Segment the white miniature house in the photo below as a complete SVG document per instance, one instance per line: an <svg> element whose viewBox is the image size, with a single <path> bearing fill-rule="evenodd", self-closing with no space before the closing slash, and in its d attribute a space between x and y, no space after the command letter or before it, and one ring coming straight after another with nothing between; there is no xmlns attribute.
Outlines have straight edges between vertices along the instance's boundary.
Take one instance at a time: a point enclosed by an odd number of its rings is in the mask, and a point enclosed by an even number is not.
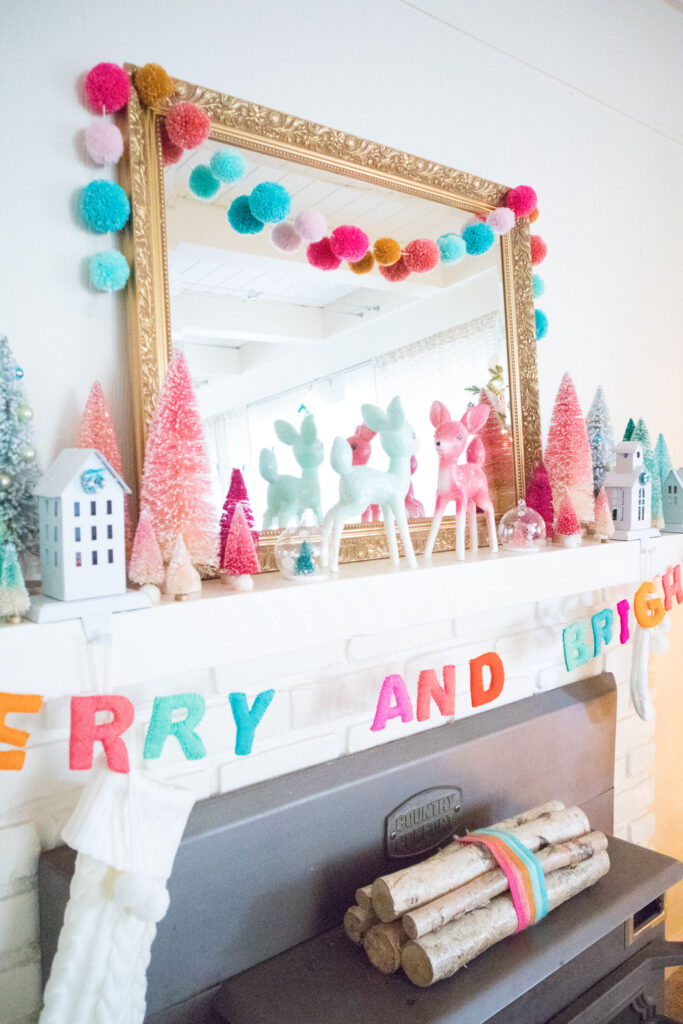
<svg viewBox="0 0 683 1024"><path fill-rule="evenodd" d="M665 523L665 532L683 533L683 467L676 470L672 469L665 479L662 488L662 496L663 516Z"/></svg>
<svg viewBox="0 0 683 1024"><path fill-rule="evenodd" d="M604 486L611 508L615 529L614 540L628 540L658 532L651 530L651 476L645 468L642 443L633 441L622 441L616 447L614 469L606 475Z"/></svg>
<svg viewBox="0 0 683 1024"><path fill-rule="evenodd" d="M124 496L131 491L108 462L96 449L63 449L34 489L39 502L40 550L43 594L60 601L66 601L124 594L126 590Z"/></svg>

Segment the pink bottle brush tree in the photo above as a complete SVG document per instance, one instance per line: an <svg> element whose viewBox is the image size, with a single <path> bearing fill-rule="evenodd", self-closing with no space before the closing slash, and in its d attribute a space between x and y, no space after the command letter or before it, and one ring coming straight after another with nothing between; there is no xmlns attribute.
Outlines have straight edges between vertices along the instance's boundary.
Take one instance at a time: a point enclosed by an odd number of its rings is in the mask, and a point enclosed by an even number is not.
<svg viewBox="0 0 683 1024"><path fill-rule="evenodd" d="M182 353L176 353L169 366L165 382L158 399L147 442L141 496L141 509L149 515L164 561L169 562L178 536L182 538L192 564L216 564L218 544L217 517L211 498L211 486L209 462L199 414L187 365Z"/></svg>
<svg viewBox="0 0 683 1024"><path fill-rule="evenodd" d="M237 504L241 505L247 523L252 533L255 545L258 545L258 534L255 529L255 519L251 508L247 490L241 470L237 468L233 468L228 492L223 507L220 521L219 564L222 564L228 535Z"/></svg>
<svg viewBox="0 0 683 1024"><path fill-rule="evenodd" d="M552 415L544 461L550 481L555 509L559 508L564 494L569 494L576 514L581 521L592 521L594 506L592 460L585 422L571 376L565 372L559 387Z"/></svg>
<svg viewBox="0 0 683 1024"><path fill-rule="evenodd" d="M122 477L122 460L109 405L100 382L95 380L91 388L80 420L75 447L83 449L96 448L107 460L115 471ZM126 495L124 508L125 514L125 524L126 546L129 551L132 531L129 506L130 496Z"/></svg>
<svg viewBox="0 0 683 1024"><path fill-rule="evenodd" d="M554 534L554 512L553 497L548 474L543 461L541 461L537 467L526 489L526 504L540 514L545 523L547 540L553 539Z"/></svg>
<svg viewBox="0 0 683 1024"><path fill-rule="evenodd" d="M167 594L174 596L176 600L186 600L191 593L201 592L201 580L199 574L192 564L188 551L183 539L182 535L178 535L174 544L166 575L165 588Z"/></svg>
<svg viewBox="0 0 683 1024"><path fill-rule="evenodd" d="M252 574L260 573L260 567L253 536L242 504L238 502L235 508L230 525L221 562L221 570L227 577L227 582L237 589L244 590L251 589L253 585Z"/></svg>
<svg viewBox="0 0 683 1024"><path fill-rule="evenodd" d="M581 530L577 515L570 497L566 492L560 503L559 511L555 533L560 542L569 547L575 547L580 545L581 541Z"/></svg>
<svg viewBox="0 0 683 1024"><path fill-rule="evenodd" d="M596 498L594 513L596 539L603 541L609 540L614 534L615 530L611 507L604 487L601 487Z"/></svg>
<svg viewBox="0 0 683 1024"><path fill-rule="evenodd" d="M153 601L159 598L156 589L164 583L166 574L162 556L149 515L144 509L140 516L134 539L128 573L128 579L146 589Z"/></svg>

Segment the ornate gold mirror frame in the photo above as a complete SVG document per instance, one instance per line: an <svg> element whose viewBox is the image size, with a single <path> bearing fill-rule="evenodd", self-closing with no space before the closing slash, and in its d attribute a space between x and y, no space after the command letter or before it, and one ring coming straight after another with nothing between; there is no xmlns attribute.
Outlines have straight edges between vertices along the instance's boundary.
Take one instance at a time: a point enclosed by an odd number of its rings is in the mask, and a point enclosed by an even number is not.
<svg viewBox="0 0 683 1024"><path fill-rule="evenodd" d="M335 172L482 215L499 205L508 187L391 148L176 79L173 101L185 100L197 103L211 116L211 139ZM122 122L129 144L119 166L119 181L131 197L132 219L124 233L123 250L133 270L127 294L128 336L138 482L141 478L146 434L171 353L171 329L163 172L160 131L169 103L147 108L140 104L134 87ZM534 309L528 220L520 217L509 234L500 236L516 497L524 496L526 475L533 472L541 457L541 442ZM388 556L383 524L351 524L344 529L340 560L346 562ZM260 532L260 557L263 570L274 569L273 546L279 530ZM423 549L431 519L410 520L411 533L417 553ZM453 518L441 528L435 550L450 550L456 545ZM135 65L124 65L132 76Z"/></svg>

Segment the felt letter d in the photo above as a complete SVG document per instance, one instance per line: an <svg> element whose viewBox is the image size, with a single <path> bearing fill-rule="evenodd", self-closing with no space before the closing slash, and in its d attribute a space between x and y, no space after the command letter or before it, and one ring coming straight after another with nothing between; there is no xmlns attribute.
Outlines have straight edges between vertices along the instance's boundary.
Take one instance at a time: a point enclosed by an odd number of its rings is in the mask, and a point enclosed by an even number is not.
<svg viewBox="0 0 683 1024"><path fill-rule="evenodd" d="M492 702L502 693L505 676L503 663L499 655L493 652L488 652L483 655L470 661L470 678L471 704L473 708ZM484 689L483 678L483 669L486 665L490 671L490 683L488 688Z"/></svg>

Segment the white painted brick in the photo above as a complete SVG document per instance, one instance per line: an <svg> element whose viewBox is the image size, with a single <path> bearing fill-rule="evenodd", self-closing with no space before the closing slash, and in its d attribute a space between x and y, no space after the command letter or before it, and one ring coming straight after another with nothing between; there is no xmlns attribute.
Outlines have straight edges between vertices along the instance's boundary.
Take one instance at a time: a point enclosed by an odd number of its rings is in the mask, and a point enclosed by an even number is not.
<svg viewBox="0 0 683 1024"><path fill-rule="evenodd" d="M655 752L654 746L651 744L638 747L629 751L626 758L626 772L629 778L633 779L648 774L654 763Z"/></svg>
<svg viewBox="0 0 683 1024"><path fill-rule="evenodd" d="M19 807L34 799L47 796L54 796L84 784L85 773L69 771L68 762L68 741L34 748L29 738L26 750L26 757L23 769L17 772L5 772L0 789L0 812L8 808Z"/></svg>
<svg viewBox="0 0 683 1024"><path fill-rule="evenodd" d="M18 950L38 940L39 936L38 907L37 890L32 890L0 901L0 953L5 953L11 950Z"/></svg>
<svg viewBox="0 0 683 1024"><path fill-rule="evenodd" d="M632 785L632 781L627 778L626 765L626 758L622 757L615 761L614 783L615 793L620 793Z"/></svg>
<svg viewBox="0 0 683 1024"><path fill-rule="evenodd" d="M312 765L322 763L340 756L344 750L343 736L339 733L328 732L323 734L287 744L265 752L243 757L235 757L220 767L219 784L220 792L227 792L262 781L266 779L290 773Z"/></svg>
<svg viewBox="0 0 683 1024"><path fill-rule="evenodd" d="M563 665L563 652L561 631L554 627L531 629L498 639L494 649L501 657L507 669L526 670L535 667L555 665Z"/></svg>
<svg viewBox="0 0 683 1024"><path fill-rule="evenodd" d="M390 719L383 730L373 732L370 727L371 721L365 721L352 725L348 729L346 740L346 753L353 753L405 738L416 733L439 727L455 719L442 717L435 707L430 718L423 722L413 721L405 723L399 718Z"/></svg>
<svg viewBox="0 0 683 1024"><path fill-rule="evenodd" d="M488 636L494 637L533 627L535 615L535 603L527 603L516 606L491 610L487 612L461 616L454 620L455 635L459 638L483 637Z"/></svg>
<svg viewBox="0 0 683 1024"><path fill-rule="evenodd" d="M617 615L616 607L619 602L624 599L628 600L631 607L636 588L636 585L620 585L618 586L610 586L603 588L602 594L605 606L613 607L615 614L615 619Z"/></svg>
<svg viewBox="0 0 683 1024"><path fill-rule="evenodd" d="M0 972L0 1024L13 1024L21 1019L30 1015L40 1009L42 999L40 963L36 962L25 964Z"/></svg>
<svg viewBox="0 0 683 1024"><path fill-rule="evenodd" d="M216 667L213 671L215 690L222 695L233 691L252 692L278 686L285 679L328 670L333 666L342 665L345 660L345 641L340 640L303 649L298 651L267 655Z"/></svg>
<svg viewBox="0 0 683 1024"><path fill-rule="evenodd" d="M632 822L628 826L628 837L630 841L638 845L645 846L653 837L655 830L655 819L654 814L650 813Z"/></svg>
<svg viewBox="0 0 683 1024"><path fill-rule="evenodd" d="M10 827L0 829L0 887L5 887L18 880L35 874L37 870L37 861L40 851L40 847L35 826L31 823L24 823Z"/></svg>
<svg viewBox="0 0 683 1024"><path fill-rule="evenodd" d="M602 654L571 672L567 672L563 661L561 664L540 669L537 678L537 689L542 692L560 686L567 685L580 680L590 678L602 672L604 656Z"/></svg>
<svg viewBox="0 0 683 1024"><path fill-rule="evenodd" d="M404 677L410 693L416 692L418 678L421 671L427 669L434 669L442 681L442 670L444 665L456 665L456 690L465 687L469 688L469 661L493 649L494 638L488 644L479 640L471 642L453 642L414 654L406 660L404 668Z"/></svg>
<svg viewBox="0 0 683 1024"><path fill-rule="evenodd" d="M334 722L341 718L366 712L371 722L384 678L390 674L402 674L410 693L409 681L400 662L378 664L338 676L329 676L313 683L293 687L290 692L292 712L292 726L296 729L322 723Z"/></svg>
<svg viewBox="0 0 683 1024"><path fill-rule="evenodd" d="M605 606L602 602L602 591L595 590L554 599L547 600L536 603L536 617L538 622L543 625L554 625L559 624L563 627L579 619L588 619L595 612Z"/></svg>
<svg viewBox="0 0 683 1024"><path fill-rule="evenodd" d="M632 641L624 645L619 644L618 637L618 626L616 626L615 639L618 646L614 647L614 639L610 648L606 651L605 662L605 670L614 674L617 683L627 683L630 679L632 656Z"/></svg>
<svg viewBox="0 0 683 1024"><path fill-rule="evenodd" d="M625 718L635 714L631 697L630 683L622 683L617 688L617 722Z"/></svg>
<svg viewBox="0 0 683 1024"><path fill-rule="evenodd" d="M651 739L654 733L654 720L644 722L634 714L624 719L619 723L616 734L616 757L623 757L633 748L647 744Z"/></svg>
<svg viewBox="0 0 683 1024"><path fill-rule="evenodd" d="M624 824L619 826L615 826L613 830L613 835L618 838L624 840L628 840L629 836L629 826L626 824Z"/></svg>
<svg viewBox="0 0 683 1024"><path fill-rule="evenodd" d="M155 697L184 693L198 693L204 696L212 692L213 678L211 669L202 669L195 671L166 675L153 679L143 680L127 686L121 684L116 691L124 695L134 703L136 711L136 718L139 713L150 711Z"/></svg>
<svg viewBox="0 0 683 1024"><path fill-rule="evenodd" d="M399 652L412 651L419 647L427 647L442 642L452 635L452 624L449 620L426 624L418 624L400 629L351 637L348 643L348 656L351 661L361 662L393 655Z"/></svg>
<svg viewBox="0 0 683 1024"><path fill-rule="evenodd" d="M195 795L196 801L207 799L217 793L216 773L211 767L206 766L199 770L192 770L180 772L165 771L156 769L151 773L154 777L174 785L180 788L191 790ZM200 762L194 762L195 765Z"/></svg>
<svg viewBox="0 0 683 1024"><path fill-rule="evenodd" d="M614 814L615 822L620 823L629 822L641 816L648 811L654 800L654 780L648 780L616 795L614 805Z"/></svg>

